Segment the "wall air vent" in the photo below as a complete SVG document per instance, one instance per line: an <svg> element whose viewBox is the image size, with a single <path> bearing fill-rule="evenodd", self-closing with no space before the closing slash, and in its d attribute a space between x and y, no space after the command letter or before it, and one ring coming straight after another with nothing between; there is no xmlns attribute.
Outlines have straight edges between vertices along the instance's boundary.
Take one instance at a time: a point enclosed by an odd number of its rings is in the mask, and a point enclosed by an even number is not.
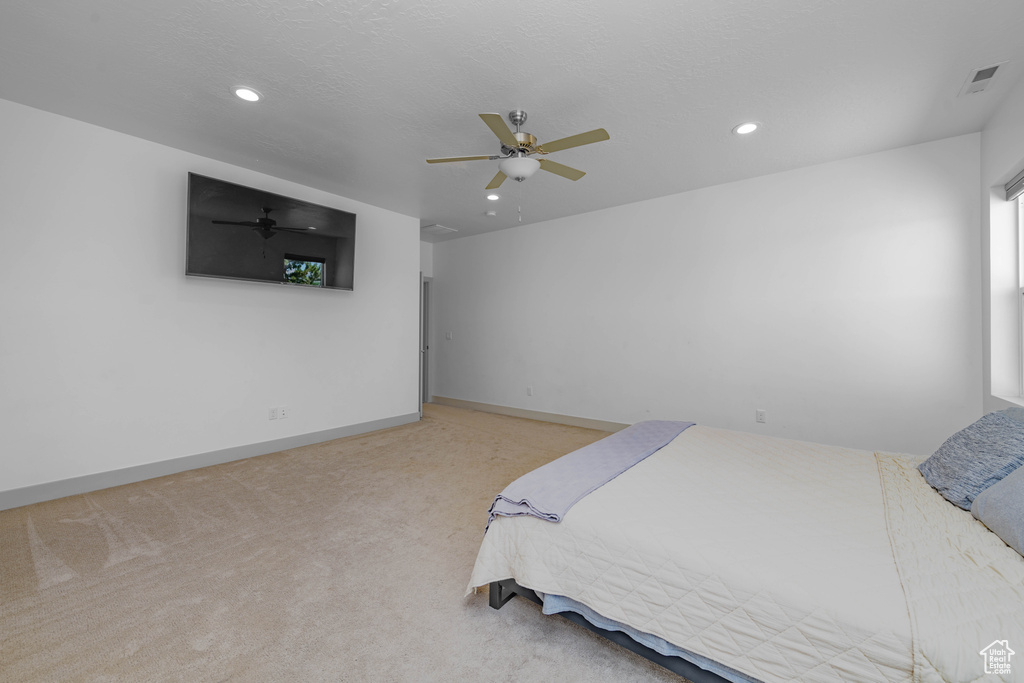
<svg viewBox="0 0 1024 683"><path fill-rule="evenodd" d="M1006 61L976 69L970 73L961 90L959 96L971 95L982 92L988 88L993 82L997 74L1002 71L1002 67Z"/></svg>
<svg viewBox="0 0 1024 683"><path fill-rule="evenodd" d="M421 234L423 235L438 236L445 235L458 231L457 229L443 226L438 224L433 224L421 227Z"/></svg>

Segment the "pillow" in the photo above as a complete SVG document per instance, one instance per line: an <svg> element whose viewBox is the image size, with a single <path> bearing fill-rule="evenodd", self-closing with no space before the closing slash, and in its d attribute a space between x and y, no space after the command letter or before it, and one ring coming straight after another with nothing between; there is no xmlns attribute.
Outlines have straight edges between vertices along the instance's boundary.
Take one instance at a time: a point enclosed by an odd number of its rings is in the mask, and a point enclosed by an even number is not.
<svg viewBox="0 0 1024 683"><path fill-rule="evenodd" d="M1022 423L1024 423L1024 408L1016 406L1013 406L1000 411L1001 413Z"/></svg>
<svg viewBox="0 0 1024 683"><path fill-rule="evenodd" d="M975 499L971 507L972 515L982 522L1012 548L1024 556L1024 467L1019 467L1013 472L980 493Z"/></svg>
<svg viewBox="0 0 1024 683"><path fill-rule="evenodd" d="M970 510L973 501L977 495L1006 476L1024 463L1024 424L1002 413L994 412L987 415L948 438L936 452L918 467L928 483L949 501L966 510Z"/></svg>

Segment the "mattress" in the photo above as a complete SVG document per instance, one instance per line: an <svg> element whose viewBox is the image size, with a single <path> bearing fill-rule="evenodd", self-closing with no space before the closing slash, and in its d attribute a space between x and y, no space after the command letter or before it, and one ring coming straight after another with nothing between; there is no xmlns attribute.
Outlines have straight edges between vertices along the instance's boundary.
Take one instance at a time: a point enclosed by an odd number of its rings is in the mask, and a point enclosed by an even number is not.
<svg viewBox="0 0 1024 683"><path fill-rule="evenodd" d="M760 436L696 425L669 444L577 503L557 525L531 517L498 517L485 535L470 581L470 589L508 578L537 591L568 597L611 619L723 664L751 678L767 681L953 681L981 679L983 659L978 652L996 638L1024 644L1024 560L965 512L942 500L915 471L918 459Z"/></svg>

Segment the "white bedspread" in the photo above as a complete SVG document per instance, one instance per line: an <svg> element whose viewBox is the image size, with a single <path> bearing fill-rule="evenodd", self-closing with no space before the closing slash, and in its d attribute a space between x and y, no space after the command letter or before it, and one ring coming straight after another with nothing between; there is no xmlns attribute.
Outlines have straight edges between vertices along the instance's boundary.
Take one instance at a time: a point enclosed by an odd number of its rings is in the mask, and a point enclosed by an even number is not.
<svg viewBox="0 0 1024 683"><path fill-rule="evenodd" d="M923 648L913 640L923 634L911 617L890 539L878 463L872 453L698 426L689 429L663 449L579 502L558 525L529 517L497 518L486 534L470 582L471 588L512 577L528 588L573 598L602 614L765 681L884 681L943 680L942 664L922 666ZM889 469L911 471L916 462L892 456ZM976 652L996 638L1014 638L1014 634L996 632L988 641L968 644ZM929 544L917 539L911 553L930 553ZM921 496L939 498L918 476ZM981 675L982 657L975 653L974 670ZM906 506L888 505L890 519ZM992 535L977 523L972 532ZM939 678L924 675L931 668Z"/></svg>
<svg viewBox="0 0 1024 683"><path fill-rule="evenodd" d="M897 566L906 593L914 636L915 681L934 683L942 681L1024 681L1024 602L1024 559L965 511L947 502L926 485L918 472L899 459L885 454L877 454L885 493L890 532ZM1022 653L1016 661L1010 656L1010 674L985 675L981 650L996 640L1007 640Z"/></svg>

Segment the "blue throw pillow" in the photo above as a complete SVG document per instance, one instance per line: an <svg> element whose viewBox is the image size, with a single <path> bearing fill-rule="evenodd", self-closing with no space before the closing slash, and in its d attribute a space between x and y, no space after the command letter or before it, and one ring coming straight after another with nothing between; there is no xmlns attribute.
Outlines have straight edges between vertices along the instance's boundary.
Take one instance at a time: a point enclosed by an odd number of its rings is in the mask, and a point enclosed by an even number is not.
<svg viewBox="0 0 1024 683"><path fill-rule="evenodd" d="M982 491L999 481L1024 463L1024 423L998 412L990 413L947 439L934 454L920 465L919 469L929 484L949 501L966 510L970 510L972 502Z"/></svg>
<svg viewBox="0 0 1024 683"><path fill-rule="evenodd" d="M975 499L971 508L971 513L1017 552L1024 556L1024 467L1019 467L1013 472L980 493Z"/></svg>
<svg viewBox="0 0 1024 683"><path fill-rule="evenodd" d="M1024 408L1016 406L1012 406L999 412L1024 424Z"/></svg>

